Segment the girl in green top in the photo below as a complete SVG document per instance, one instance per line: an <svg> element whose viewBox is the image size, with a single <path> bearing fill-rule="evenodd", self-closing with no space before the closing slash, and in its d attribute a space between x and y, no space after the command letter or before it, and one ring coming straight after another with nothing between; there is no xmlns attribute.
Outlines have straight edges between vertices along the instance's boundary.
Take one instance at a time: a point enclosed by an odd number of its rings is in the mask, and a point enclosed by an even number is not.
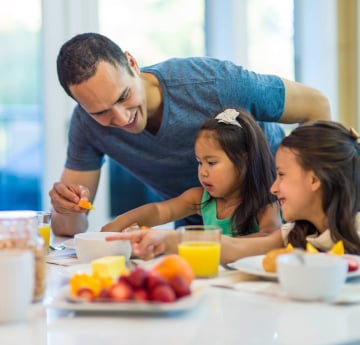
<svg viewBox="0 0 360 345"><path fill-rule="evenodd" d="M222 228L223 234L231 237L246 236L261 236L266 235L281 227L280 209L275 197L270 192L270 187L276 175L273 157L263 132L250 115L232 109L228 109L211 119L207 120L201 127L195 139L195 155L198 162L198 176L201 186L189 189L177 197L165 201L147 204L122 214L103 227L101 231L122 231L135 223L141 226L151 227L184 218L193 214L201 214L204 225L217 225Z"/></svg>

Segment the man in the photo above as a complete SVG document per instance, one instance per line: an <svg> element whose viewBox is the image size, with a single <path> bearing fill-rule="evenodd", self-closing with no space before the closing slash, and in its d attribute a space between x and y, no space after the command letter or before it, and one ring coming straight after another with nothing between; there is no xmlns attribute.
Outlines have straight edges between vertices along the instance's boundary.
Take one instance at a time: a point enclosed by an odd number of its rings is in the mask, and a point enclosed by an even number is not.
<svg viewBox="0 0 360 345"><path fill-rule="evenodd" d="M330 109L328 101L319 91L301 84L270 75L260 75L229 62L205 57L197 58L171 59L158 64L140 69L134 57L128 52L124 52L113 42L100 34L86 33L75 36L61 47L57 60L58 78L65 91L78 103L73 112L69 132L69 143L66 163L60 181L56 182L49 193L53 207L52 227L55 234L71 236L88 228L86 211L77 205L81 197L93 201L98 185L101 167L105 155L111 157L166 199L179 195L183 191L199 184L197 177L197 164L193 150L194 135L203 121L227 108L243 108L251 113L263 129L274 152L284 133L277 122L288 123L304 122L317 119L330 119Z"/></svg>

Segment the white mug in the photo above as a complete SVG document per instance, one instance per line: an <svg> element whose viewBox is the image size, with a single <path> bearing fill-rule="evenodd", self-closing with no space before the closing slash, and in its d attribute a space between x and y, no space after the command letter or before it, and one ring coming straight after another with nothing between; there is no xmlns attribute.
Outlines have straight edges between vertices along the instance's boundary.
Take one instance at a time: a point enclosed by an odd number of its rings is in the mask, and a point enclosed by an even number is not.
<svg viewBox="0 0 360 345"><path fill-rule="evenodd" d="M6 250L0 250L0 323L9 322L14 322L23 321L26 317L28 309L31 304L34 290L34 257L33 252L26 250L20 250L14 249Z"/></svg>

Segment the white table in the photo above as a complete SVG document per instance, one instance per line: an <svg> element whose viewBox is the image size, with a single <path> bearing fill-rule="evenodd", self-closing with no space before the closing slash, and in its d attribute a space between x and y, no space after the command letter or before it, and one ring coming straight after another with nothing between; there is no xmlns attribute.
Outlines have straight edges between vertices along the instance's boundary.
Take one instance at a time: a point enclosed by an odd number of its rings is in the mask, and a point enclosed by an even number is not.
<svg viewBox="0 0 360 345"><path fill-rule="evenodd" d="M162 345L213 344L219 345L242 344L259 344L263 345L276 344L326 345L335 344L360 344L360 304L342 306L322 303L312 303L294 302L287 299L236 290L214 287L206 287L202 301L196 307L184 313L164 316L137 316L84 313L51 309L45 306L62 285L66 284L66 277L63 272L63 267L55 265L48 265L47 290L43 303L32 305L27 321L17 324L0 325L0 345L22 344L31 345L117 345L121 344L132 345L137 344L141 345L150 344Z"/></svg>

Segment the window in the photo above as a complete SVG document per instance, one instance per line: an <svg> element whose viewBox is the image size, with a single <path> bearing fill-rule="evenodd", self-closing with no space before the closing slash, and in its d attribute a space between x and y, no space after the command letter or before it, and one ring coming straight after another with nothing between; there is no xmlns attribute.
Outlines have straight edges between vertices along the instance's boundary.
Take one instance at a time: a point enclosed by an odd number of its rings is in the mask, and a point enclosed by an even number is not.
<svg viewBox="0 0 360 345"><path fill-rule="evenodd" d="M205 55L204 10L204 0L146 0L129 2L125 0L99 0L99 20L100 26L99 31L118 43L124 51L128 50L137 60L140 66L153 64L175 56L179 57L199 55ZM119 164L110 159L110 194L111 216L115 216L123 212L147 202L155 201L160 199L154 192L124 170ZM186 16L178 15L186 12Z"/></svg>
<svg viewBox="0 0 360 345"><path fill-rule="evenodd" d="M40 0L32 0L26 1L14 0L6 4L6 10L0 11L0 44L1 48L0 61L0 188L0 209L4 210L17 209L41 209L41 184L43 160L42 149L44 145L42 133L42 116L39 63L40 59Z"/></svg>

